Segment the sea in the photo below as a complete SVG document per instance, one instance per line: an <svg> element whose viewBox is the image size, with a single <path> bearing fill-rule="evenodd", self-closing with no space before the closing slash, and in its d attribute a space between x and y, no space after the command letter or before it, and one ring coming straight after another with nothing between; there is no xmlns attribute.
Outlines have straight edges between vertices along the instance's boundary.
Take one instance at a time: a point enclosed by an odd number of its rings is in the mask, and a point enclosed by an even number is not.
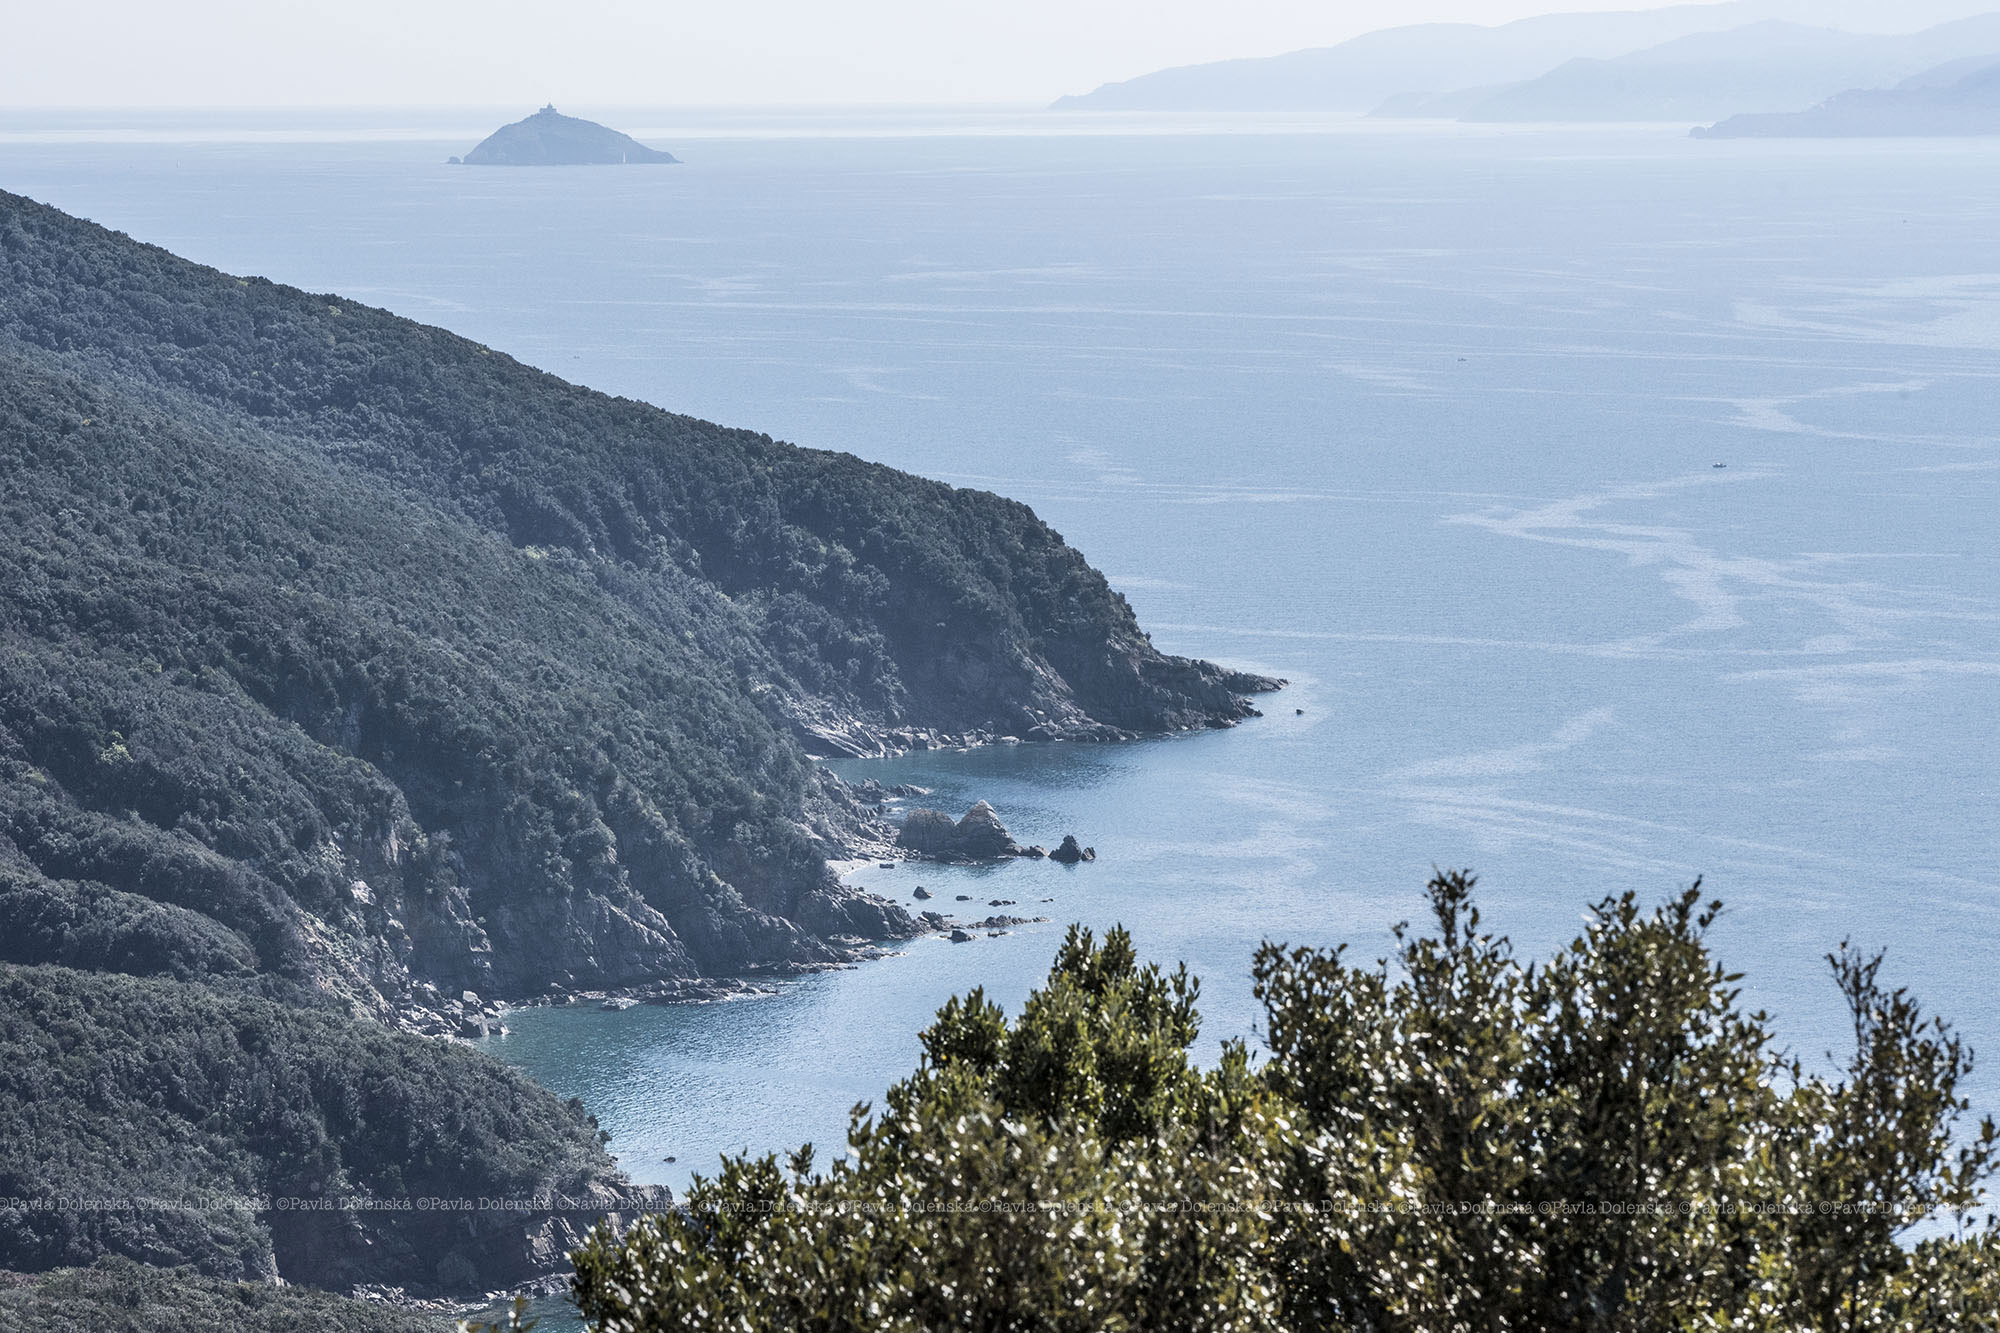
<svg viewBox="0 0 2000 1333"><path fill-rule="evenodd" d="M947 997L977 989L1015 1011L1071 927L1129 929L1142 955L1201 978L1202 1058L1261 1031L1249 967L1265 941L1385 955L1438 867L1476 870L1485 924L1532 958L1567 944L1607 894L1661 902L1695 881L1726 904L1712 946L1790 1051L1835 1072L1853 1038L1826 956L1851 941L1985 1055L1967 1088L1976 1112L2000 1112L2000 219L2000 141L1693 141L1678 126L1500 127L1303 117L1113 116L1018 109L566 109L679 154L679 167L507 170L445 164L520 110L248 113L0 113L0 184L206 263L368 302L456 331L590 387L1026 501L1108 575L1161 648L1286 678L1241 727L1116 745L1024 745L835 764L844 777L921 785L954 814L985 798L1024 843L1078 834L1094 863L859 869L858 883L904 904L1047 919L962 943L925 937L874 961L781 984L770 996L701 1006L516 1010L486 1049L593 1107L632 1177L682 1188L728 1153L841 1149L848 1118L914 1065L918 1032Z"/></svg>

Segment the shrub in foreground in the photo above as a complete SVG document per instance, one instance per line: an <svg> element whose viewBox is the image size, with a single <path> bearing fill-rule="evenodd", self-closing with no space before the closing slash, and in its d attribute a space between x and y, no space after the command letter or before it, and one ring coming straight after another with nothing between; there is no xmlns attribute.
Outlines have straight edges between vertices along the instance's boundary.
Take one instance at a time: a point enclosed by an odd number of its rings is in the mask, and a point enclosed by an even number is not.
<svg viewBox="0 0 2000 1333"><path fill-rule="evenodd" d="M1504 938L1483 931L1467 873L1431 882L1432 932L1398 931L1395 958L1360 967L1337 950L1262 948L1253 967L1269 1056L1259 1067L1234 1043L1212 1070L1192 1064L1198 983L1138 962L1127 934L1072 930L1043 986L1011 1022L978 991L941 1009L915 1073L891 1090L879 1115L856 1107L846 1158L818 1171L809 1146L789 1159L731 1159L675 1213L652 1216L621 1237L601 1229L575 1256L574 1296L599 1330L1409 1330L1907 1330L2000 1328L2000 1243L1970 1220L2000 1151L1992 1121L1961 1133L1970 1053L1946 1026L1879 981L1880 961L1843 949L1828 959L1854 1019L1855 1049L1837 1077L1811 1071L1778 1048L1764 1014L1748 1012L1704 942L1719 907L1692 888L1648 913L1629 894L1597 903L1580 938L1548 962L1524 966Z"/></svg>

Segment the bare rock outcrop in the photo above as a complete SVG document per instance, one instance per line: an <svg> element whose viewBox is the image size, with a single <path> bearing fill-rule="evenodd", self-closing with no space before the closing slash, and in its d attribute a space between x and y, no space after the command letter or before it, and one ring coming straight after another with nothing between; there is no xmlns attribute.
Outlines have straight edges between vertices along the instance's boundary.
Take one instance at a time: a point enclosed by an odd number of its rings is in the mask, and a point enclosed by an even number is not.
<svg viewBox="0 0 2000 1333"><path fill-rule="evenodd" d="M1074 834L1066 834L1058 848L1048 854L1050 859L1066 865L1072 865L1086 861L1095 861L1096 855L1094 847L1081 847Z"/></svg>
<svg viewBox="0 0 2000 1333"><path fill-rule="evenodd" d="M913 810L905 818L897 839L898 845L930 859L953 862L974 862L998 860L1024 854L1024 850L1015 841L990 804L981 799L959 820L953 821L947 813L930 809Z"/></svg>

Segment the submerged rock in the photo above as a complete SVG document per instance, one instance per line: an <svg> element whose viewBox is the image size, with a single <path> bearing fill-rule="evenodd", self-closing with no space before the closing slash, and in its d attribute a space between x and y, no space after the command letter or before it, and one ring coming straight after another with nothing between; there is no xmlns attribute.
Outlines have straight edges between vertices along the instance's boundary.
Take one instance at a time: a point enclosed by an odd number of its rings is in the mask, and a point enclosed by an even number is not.
<svg viewBox="0 0 2000 1333"><path fill-rule="evenodd" d="M876 779L871 778L854 785L854 791L857 798L867 804L880 804L886 801L928 795L930 789L911 784L895 784L886 787Z"/></svg>

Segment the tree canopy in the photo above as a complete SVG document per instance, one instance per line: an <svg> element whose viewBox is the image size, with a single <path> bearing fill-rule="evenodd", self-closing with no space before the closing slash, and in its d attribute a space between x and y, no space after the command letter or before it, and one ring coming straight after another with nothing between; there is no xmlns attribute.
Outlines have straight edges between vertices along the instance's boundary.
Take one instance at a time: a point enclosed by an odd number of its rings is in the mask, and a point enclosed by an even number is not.
<svg viewBox="0 0 2000 1333"><path fill-rule="evenodd" d="M1341 950L1264 946L1253 966L1265 1018L1262 1058L1233 1042L1210 1069L1188 1057L1199 1028L1196 981L1138 961L1127 933L1071 931L1043 985L1011 1020L979 992L950 1001L923 1035L921 1064L874 1109L857 1106L845 1157L820 1170L809 1145L788 1160L735 1158L691 1190L683 1210L649 1217L622 1237L601 1229L575 1257L574 1295L599 1330L1134 1330L1615 1331L1993 1329L2000 1318L2000 1243L1976 1214L1997 1159L1993 1122L1969 1125L1959 1088L1972 1056L1950 1029L1881 979L1882 960L1841 947L1828 963L1853 1017L1854 1047L1843 1069L1813 1070L1785 1053L1706 944L1719 908L1694 886L1648 911L1629 893L1596 903L1582 935L1551 959L1524 965L1505 938L1484 929L1469 873L1447 873L1430 883L1431 929L1398 928L1394 956L1359 966Z"/></svg>

